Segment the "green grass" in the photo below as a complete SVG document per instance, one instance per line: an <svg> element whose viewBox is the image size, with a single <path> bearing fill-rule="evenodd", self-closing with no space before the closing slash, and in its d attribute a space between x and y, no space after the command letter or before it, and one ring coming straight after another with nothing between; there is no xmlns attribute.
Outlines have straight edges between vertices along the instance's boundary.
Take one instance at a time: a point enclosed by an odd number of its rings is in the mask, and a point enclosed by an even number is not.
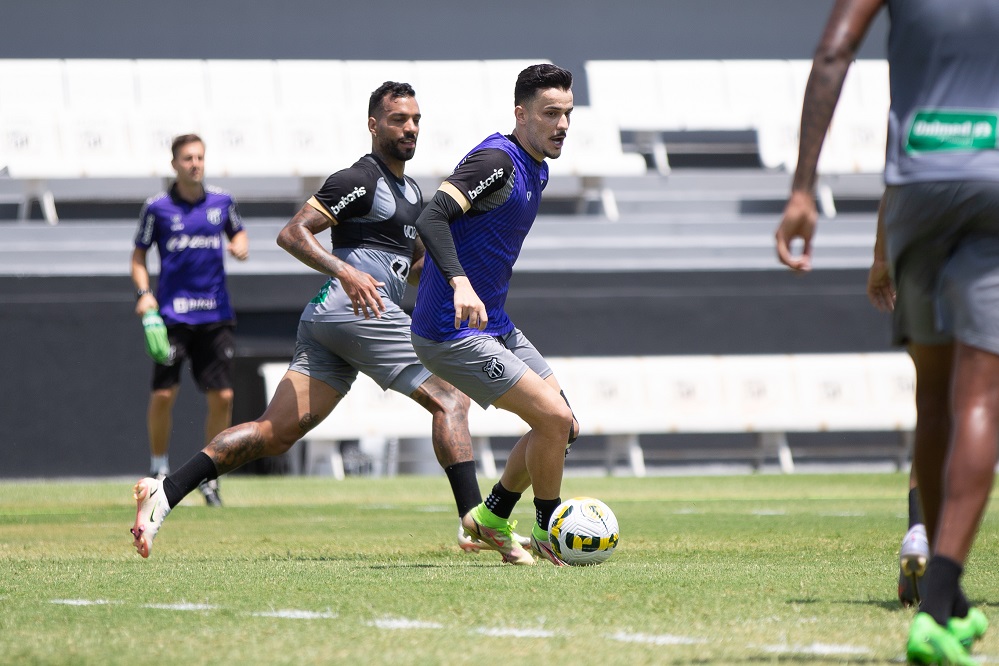
<svg viewBox="0 0 999 666"><path fill-rule="evenodd" d="M593 568L515 567L500 564L496 553L464 554L455 545L456 518L445 478L410 477L386 480L234 477L223 480L225 509L208 509L190 497L167 518L149 561L135 555L128 530L135 513L128 482L0 482L0 663L44 663L483 664L505 663L648 664L779 664L900 663L911 612L899 608L895 594L898 544L905 526L906 476L868 474L652 478L568 478L562 496L591 495L607 501L619 518L622 542L609 563ZM996 518L987 516L964 581L968 595L996 622L992 605L999 596ZM975 651L999 659L999 631L992 631ZM524 533L531 523L532 501L526 495L515 514Z"/></svg>

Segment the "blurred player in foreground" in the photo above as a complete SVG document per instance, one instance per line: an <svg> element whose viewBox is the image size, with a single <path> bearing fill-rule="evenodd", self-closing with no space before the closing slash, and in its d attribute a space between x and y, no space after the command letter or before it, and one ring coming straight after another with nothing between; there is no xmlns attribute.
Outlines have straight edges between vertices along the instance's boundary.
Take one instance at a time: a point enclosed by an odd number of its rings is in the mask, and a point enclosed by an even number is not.
<svg viewBox="0 0 999 666"><path fill-rule="evenodd" d="M989 626L985 615L968 603L959 582L991 490L999 445L999 153L996 149L999 120L999 53L994 47L999 28L999 4L988 0L837 0L817 50L803 105L799 156L791 192L776 238L779 259L794 270L809 270L817 215L813 193L817 161L846 73L864 35L883 6L888 8L891 23L888 45L891 90L883 208L885 254L897 293L894 309L895 342L908 345L921 386L916 398L932 397L916 404L921 428L948 428L948 439L917 432L914 461L924 518L932 548L919 609L910 628L906 654L911 662L927 664L975 664L968 651ZM798 238L805 242L799 255L792 251L791 243Z"/></svg>

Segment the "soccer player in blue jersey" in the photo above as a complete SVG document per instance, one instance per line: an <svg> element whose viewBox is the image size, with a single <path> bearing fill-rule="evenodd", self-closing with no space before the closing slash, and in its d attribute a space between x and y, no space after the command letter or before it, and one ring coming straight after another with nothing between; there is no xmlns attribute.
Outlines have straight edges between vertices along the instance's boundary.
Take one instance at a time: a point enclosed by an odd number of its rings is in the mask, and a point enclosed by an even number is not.
<svg viewBox="0 0 999 666"><path fill-rule="evenodd" d="M991 0L836 0L818 47L803 102L799 154L790 196L776 234L778 256L785 265L797 271L809 270L817 216L814 191L819 154L849 67L865 34L884 7L889 15L888 57L891 95L879 240L876 250L887 262L889 274L874 278L881 286L882 305L894 307L894 342L907 345L917 373L917 423L913 465L932 554L926 569L919 609L910 627L906 654L911 663L961 665L977 664L968 652L989 626L984 612L971 606L959 584L992 489L999 449L999 205L999 53L994 46L999 29L999 4ZM886 276L895 287L894 303L884 290ZM801 251L792 251L792 241L803 240Z"/></svg>
<svg viewBox="0 0 999 666"><path fill-rule="evenodd" d="M206 443L230 425L233 396L232 372L234 315L225 281L224 248L239 261L248 258L248 239L233 198L226 192L203 184L205 145L196 134L176 136L172 143L172 166L177 176L169 191L149 199L142 209L131 261L131 276L137 291L136 313L143 318L157 310L165 325L170 348L155 362L147 420L151 458L151 476L163 478L169 471L168 451L172 425L172 412L179 390L181 366L188 359L197 386L205 393L207 404L205 429ZM155 244L161 262L155 295L151 289L146 252ZM202 483L201 490L209 506L221 505L216 481Z"/></svg>
<svg viewBox="0 0 999 666"><path fill-rule="evenodd" d="M462 519L467 533L501 551L514 540L510 515L522 492L533 485L536 519L530 542L535 555L556 565L564 565L548 544L547 524L558 504L566 450L578 433L578 424L550 367L504 311L512 270L525 238L534 223L549 173L545 158L559 158L573 109L572 77L569 72L552 64L530 65L519 74L514 90L515 127L511 135L492 134L468 153L442 185L415 224L428 251L412 318L413 346L426 367L455 386L484 407L491 405L518 414L532 429L515 444L501 478L486 500Z"/></svg>
<svg viewBox="0 0 999 666"><path fill-rule="evenodd" d="M468 398L423 367L412 348L408 316L400 306L407 283L417 280L423 265L423 247L418 241L415 224L424 204L417 182L404 175L405 163L415 155L421 115L413 88L406 83L386 82L370 96L368 125L373 149L352 166L332 174L318 192L306 202L279 234L278 244L302 262L330 278L304 308L299 325L295 356L263 415L255 421L226 429L176 472L161 480L146 478L136 483L137 517L132 529L135 547L144 558L149 556L153 539L170 509L205 479L213 479L257 458L285 453L304 434L330 414L350 388L359 371L371 376L382 388L404 393L432 413L432 439L435 453L450 482L460 519L481 502L467 420ZM533 559L517 540L500 551L506 561L533 565ZM472 540L459 531L459 545L470 552L491 545ZM318 235L331 230L332 252L324 247Z"/></svg>

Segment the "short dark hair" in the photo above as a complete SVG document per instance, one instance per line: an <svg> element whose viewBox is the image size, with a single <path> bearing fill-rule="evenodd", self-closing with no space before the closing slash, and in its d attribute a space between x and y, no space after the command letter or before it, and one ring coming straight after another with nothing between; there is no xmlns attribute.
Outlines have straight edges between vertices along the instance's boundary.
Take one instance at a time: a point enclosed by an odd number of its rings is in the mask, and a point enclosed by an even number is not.
<svg viewBox="0 0 999 666"><path fill-rule="evenodd" d="M204 142L200 136L193 133L178 135L172 140L171 147L172 158L175 159L178 155L179 150L184 146L188 144L198 142L204 144Z"/></svg>
<svg viewBox="0 0 999 666"><path fill-rule="evenodd" d="M411 84L391 81L386 81L373 91L369 99L368 112L368 117L375 117L377 113L381 108L383 100L387 95L392 99L407 97L415 97L415 91Z"/></svg>
<svg viewBox="0 0 999 666"><path fill-rule="evenodd" d="M528 67L521 71L517 79L514 92L515 98L515 105L521 105L535 95L538 91L553 88L558 88L565 91L571 90L572 80L572 73L553 64L536 64Z"/></svg>

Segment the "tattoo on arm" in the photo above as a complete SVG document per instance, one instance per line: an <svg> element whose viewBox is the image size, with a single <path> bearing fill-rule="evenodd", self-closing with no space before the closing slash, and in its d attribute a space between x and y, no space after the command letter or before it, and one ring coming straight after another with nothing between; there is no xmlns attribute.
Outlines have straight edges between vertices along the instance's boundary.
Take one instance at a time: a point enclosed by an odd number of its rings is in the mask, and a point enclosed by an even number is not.
<svg viewBox="0 0 999 666"><path fill-rule="evenodd" d="M277 244L305 265L321 273L336 277L344 264L321 244L316 235L331 227L331 220L310 205L306 203L278 234Z"/></svg>

